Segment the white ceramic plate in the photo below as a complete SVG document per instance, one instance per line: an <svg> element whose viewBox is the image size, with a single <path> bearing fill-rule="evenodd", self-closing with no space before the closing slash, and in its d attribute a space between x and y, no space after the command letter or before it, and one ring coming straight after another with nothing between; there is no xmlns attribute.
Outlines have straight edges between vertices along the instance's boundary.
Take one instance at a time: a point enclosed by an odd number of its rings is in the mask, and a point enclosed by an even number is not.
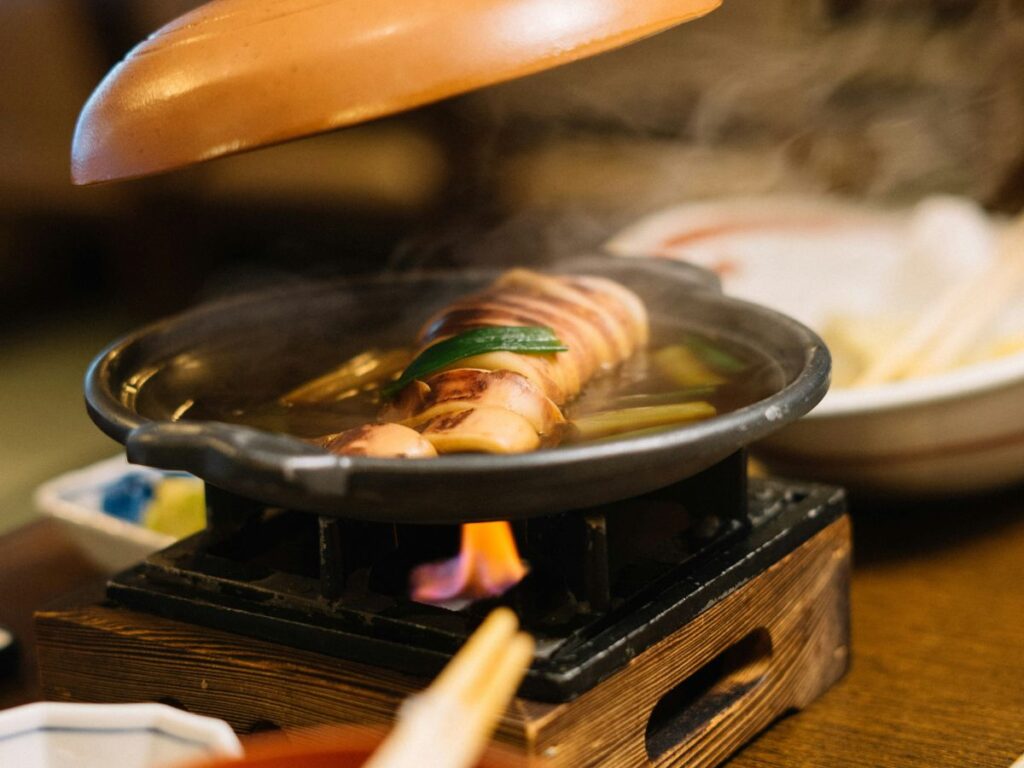
<svg viewBox="0 0 1024 768"><path fill-rule="evenodd" d="M47 702L28 705L0 712L0 766L18 768L164 768L204 758L241 756L242 751L240 743L228 724L220 720L194 715L160 704L132 704L118 705L51 703Z"/></svg>
<svg viewBox="0 0 1024 768"><path fill-rule="evenodd" d="M606 247L622 257L656 256L690 261L718 272L728 293L778 309L822 332L833 316L883 316L908 323L948 286L981 267L992 256L997 226L959 199L934 199L914 209L884 212L832 201L761 198L691 204L653 214L617 235ZM863 492L916 496L932 496L986 490L1024 481L1024 353L965 366L936 376L859 389L833 388L812 413L756 446L756 453L777 473L838 483ZM1020 332L1024 327L1024 297L1018 298L996 322L995 333Z"/></svg>

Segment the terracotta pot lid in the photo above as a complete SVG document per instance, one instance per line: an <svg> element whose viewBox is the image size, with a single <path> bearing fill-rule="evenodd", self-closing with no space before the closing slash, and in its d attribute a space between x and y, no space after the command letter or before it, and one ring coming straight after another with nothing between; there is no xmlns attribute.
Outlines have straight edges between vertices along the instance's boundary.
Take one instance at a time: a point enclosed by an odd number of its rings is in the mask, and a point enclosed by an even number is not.
<svg viewBox="0 0 1024 768"><path fill-rule="evenodd" d="M527 75L616 48L705 14L717 7L722 0L347 0L213 0L165 26L130 52L106 77L87 102L77 124L72 149L72 178L78 185L134 177L177 168L216 157L370 120L489 85Z"/></svg>

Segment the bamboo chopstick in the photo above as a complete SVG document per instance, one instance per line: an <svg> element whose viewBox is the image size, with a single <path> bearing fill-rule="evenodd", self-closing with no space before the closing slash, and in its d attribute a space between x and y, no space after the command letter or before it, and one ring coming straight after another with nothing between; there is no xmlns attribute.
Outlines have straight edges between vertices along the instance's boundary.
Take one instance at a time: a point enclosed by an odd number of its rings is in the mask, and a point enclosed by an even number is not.
<svg viewBox="0 0 1024 768"><path fill-rule="evenodd" d="M1024 283L1024 215L1016 219L1002 234L998 254L992 263L971 279L958 282L937 300L890 349L865 370L850 386L856 387L873 386L897 379L934 374L949 367L959 358L1005 307Z"/></svg>
<svg viewBox="0 0 1024 768"><path fill-rule="evenodd" d="M1015 222L1003 236L997 261L984 273L985 281L978 288L970 303L963 307L963 311L933 344L923 350L906 372L907 376L919 376L930 375L946 369L956 362L1015 296L1024 282L1024 219Z"/></svg>
<svg viewBox="0 0 1024 768"><path fill-rule="evenodd" d="M468 768L479 759L494 728L516 690L533 656L534 642L530 636L518 631L518 620L510 609L500 608L493 611L431 685L422 693L409 699L402 707L395 727L366 764L367 768Z"/></svg>

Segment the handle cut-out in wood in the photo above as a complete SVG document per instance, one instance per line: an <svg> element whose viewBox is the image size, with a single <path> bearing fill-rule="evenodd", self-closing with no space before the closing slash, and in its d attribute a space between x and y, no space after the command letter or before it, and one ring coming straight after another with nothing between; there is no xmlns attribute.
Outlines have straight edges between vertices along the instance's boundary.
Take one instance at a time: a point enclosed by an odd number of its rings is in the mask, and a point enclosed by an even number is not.
<svg viewBox="0 0 1024 768"><path fill-rule="evenodd" d="M686 741L694 732L712 722L722 713L756 688L765 677L772 660L772 640L767 628L758 628L727 648L666 693L653 708L646 730L645 743L648 756L656 766L658 760Z"/></svg>

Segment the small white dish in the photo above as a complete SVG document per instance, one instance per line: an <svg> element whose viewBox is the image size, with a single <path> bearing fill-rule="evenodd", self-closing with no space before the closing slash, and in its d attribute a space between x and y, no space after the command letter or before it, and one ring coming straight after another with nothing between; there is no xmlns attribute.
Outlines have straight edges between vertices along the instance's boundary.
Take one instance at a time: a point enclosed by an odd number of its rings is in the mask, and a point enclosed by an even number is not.
<svg viewBox="0 0 1024 768"><path fill-rule="evenodd" d="M618 234L607 246L614 254L631 257L655 256L692 262L718 272L727 293L772 307L798 319L827 336L826 326L834 316L885 316L910 323L953 283L982 268L994 252L997 225L960 198L935 198L912 209L884 211L833 201L767 198L749 198L694 203L652 214ZM861 388L834 387L811 413L753 447L754 453L776 474L835 483L863 493L917 498L991 490L1024 481L1024 353L988 359L932 376ZM997 322L997 333L1019 333L1024 327L1024 295L1007 307Z"/></svg>
<svg viewBox="0 0 1024 768"><path fill-rule="evenodd" d="M123 454L62 475L42 485L36 490L34 498L36 508L43 514L58 520L73 537L80 550L98 567L108 574L120 571L142 560L147 556L174 543L173 537L107 514L101 508L103 488L128 473L150 474L157 479L163 474L158 470L129 464Z"/></svg>
<svg viewBox="0 0 1024 768"><path fill-rule="evenodd" d="M161 704L76 704L43 702L0 712L0 766L24 768L165 768L205 758L242 756L242 748L233 731L224 721L195 715Z"/></svg>

